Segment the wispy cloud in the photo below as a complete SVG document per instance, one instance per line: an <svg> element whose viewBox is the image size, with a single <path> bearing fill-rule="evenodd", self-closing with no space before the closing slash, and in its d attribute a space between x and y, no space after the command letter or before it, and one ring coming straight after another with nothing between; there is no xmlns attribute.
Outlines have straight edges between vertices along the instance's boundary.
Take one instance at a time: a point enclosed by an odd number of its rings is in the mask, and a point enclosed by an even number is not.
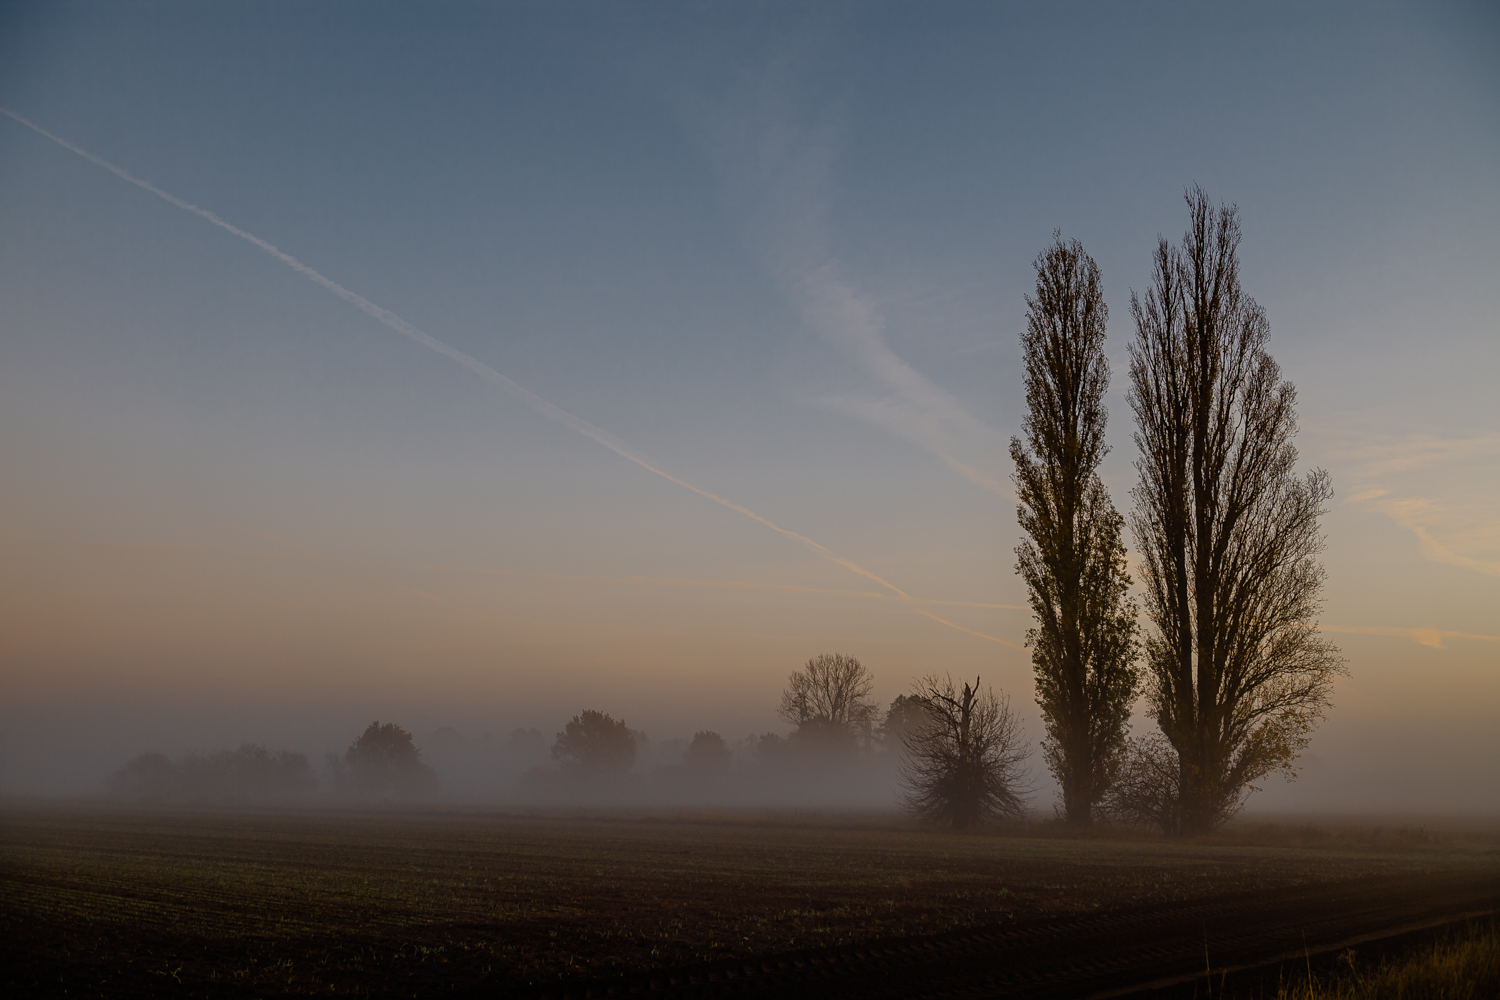
<svg viewBox="0 0 1500 1000"><path fill-rule="evenodd" d="M563 574L542 572L383 561L369 564L390 568L401 568L476 575L520 576L567 581L713 590L741 590L811 594L905 603L916 606L939 606L994 610L1031 611L1028 606L915 597L907 595L900 596L876 591L858 591L787 584L738 581L720 581L685 578L656 578L640 576L617 577L582 574Z"/></svg>
<svg viewBox="0 0 1500 1000"><path fill-rule="evenodd" d="M205 558L220 561L227 557L287 559L320 563L335 563L382 571L388 583L432 601L447 603L441 596L408 583L397 583L391 573L405 571L451 575L528 579L604 585L801 594L899 603L943 625L1010 648L1024 649L1014 642L973 630L925 610L934 607L1031 612L1030 606L893 595L889 592L852 590L766 582L697 579L678 577L612 576L380 559L326 553L269 535L234 520L213 515L193 507L184 508L220 524L286 547L270 553L259 551L228 552L223 549L195 546L131 543L73 543L76 547L175 557ZM1409 639L1434 649L1444 649L1444 639L1500 642L1500 637L1431 628L1420 628L1326 625L1318 625L1317 631Z"/></svg>
<svg viewBox="0 0 1500 1000"><path fill-rule="evenodd" d="M773 65L752 83L734 115L717 115L710 124L727 190L764 265L806 327L850 363L859 383L853 388L812 390L808 400L812 405L870 423L937 456L949 469L988 492L1010 500L1014 495L991 463L1004 452L1003 436L967 411L958 398L912 366L890 346L880 302L848 274L832 252L828 218L839 123L836 101L811 116L792 94L794 72L785 61Z"/></svg>
<svg viewBox="0 0 1500 1000"><path fill-rule="evenodd" d="M815 554L876 583L908 605L940 603L916 599L887 580L804 535L779 526L766 517L655 467L598 427L558 407L470 355L448 345L389 311L348 289L265 240L222 219L214 213L172 195L3 107L0 112L131 184L246 241L403 336L463 366L487 382L513 394L542 415L598 443L629 462L754 521L812 550ZM937 427L944 421L976 426L948 396L898 358L885 344L872 308L823 268L808 272L803 281L810 322L826 336L848 348L867 371L888 387L908 411L905 417L885 422L913 440L934 447L951 467L988 488L1000 489L941 448ZM915 612L953 629L1018 649L1016 644L960 626L916 607ZM283 539L270 539L285 547Z"/></svg>
<svg viewBox="0 0 1500 1000"><path fill-rule="evenodd" d="M771 242L773 264L809 327L851 359L870 383L865 389L822 396L821 404L863 419L933 452L960 475L1000 496L1010 495L1004 485L969 459L974 443L995 437L995 432L967 413L957 399L901 359L886 341L879 306L838 273L837 265L822 249L826 243L821 190L826 181L830 144L826 128L803 136L783 124L762 134L760 162L774 175L787 173L801 181L779 191L774 217L784 221ZM465 352L459 351L334 281L266 241L197 206L168 193L2 107L1 113L130 183L246 241L403 336L464 366L487 382L514 394L537 412L609 449L621 458L801 544L823 558L884 587L886 592L847 591L786 585L628 577L617 582L665 586L777 590L895 600L941 625L1020 650L1018 644L961 626L922 606L1028 610L1018 606L917 598L808 537L782 527L759 514L658 468L594 425L558 407ZM1367 485L1347 501L1381 511L1418 536L1429 559L1500 576L1500 561L1487 556L1500 550L1500 520L1491 507L1450 504L1393 493L1379 485ZM1466 462L1492 462L1500 452L1500 433L1458 438L1417 435L1362 441L1347 452L1366 480ZM1443 648L1443 639L1500 641L1500 637L1421 628L1323 626L1323 631L1409 638L1433 648ZM387 566L501 573L513 572L392 563ZM300 549L287 540L254 532L283 548ZM607 579L536 573L561 579Z"/></svg>
<svg viewBox="0 0 1500 1000"><path fill-rule="evenodd" d="M276 543L282 547L270 552L254 550L232 551L207 546L125 542L73 542L71 548L218 561L233 558L336 564L388 571L414 571L467 576L484 576L647 587L793 593L901 603L919 607L928 606L1030 612L1030 606L920 597L877 591L839 589L780 583L686 578L682 577L613 576L415 562L331 554L268 535L230 519L218 517L185 505L182 506L217 523Z"/></svg>
<svg viewBox="0 0 1500 1000"><path fill-rule="evenodd" d="M917 613L950 628L956 629L997 644L1024 651L1026 647L1003 639L963 627L930 612L918 610Z"/></svg>
<svg viewBox="0 0 1500 1000"><path fill-rule="evenodd" d="M1378 414L1347 414L1313 430L1314 439L1323 438L1340 478L1352 486L1345 505L1382 514L1418 539L1425 559L1493 576L1500 574L1500 475L1500 432L1485 430L1391 433L1381 430Z"/></svg>
<svg viewBox="0 0 1500 1000"><path fill-rule="evenodd" d="M1377 438L1361 442L1349 452L1359 487L1347 502L1356 507L1379 512L1416 536L1427 560L1490 575L1500 575L1500 506L1495 501L1496 470L1500 468L1500 432L1447 436L1425 434Z"/></svg>
<svg viewBox="0 0 1500 1000"><path fill-rule="evenodd" d="M1418 538L1424 555L1429 561L1462 567L1489 575L1500 576L1500 559L1481 558L1467 553L1483 553L1500 552L1500 520L1484 516L1489 512L1468 507L1450 507L1425 498L1391 496L1387 490L1372 489L1356 494L1349 502L1386 515Z"/></svg>
<svg viewBox="0 0 1500 1000"><path fill-rule="evenodd" d="M818 405L867 421L935 454L953 471L980 487L1008 500L1012 494L1004 483L980 470L973 459L959 455L966 443L986 441L997 447L999 435L965 410L957 399L900 358L885 340L883 319L876 304L838 276L834 263L824 263L801 278L798 297L804 322L851 359L871 382L867 389L817 396Z"/></svg>
<svg viewBox="0 0 1500 1000"><path fill-rule="evenodd" d="M1397 637L1410 639L1433 649L1444 649L1444 639L1454 639L1491 642L1500 642L1500 636L1483 635L1427 628L1337 626L1321 625L1317 631L1336 633Z"/></svg>
<svg viewBox="0 0 1500 1000"><path fill-rule="evenodd" d="M1403 435L1375 434L1349 442L1345 454L1346 459L1365 476L1377 478L1395 473L1419 471L1459 463L1492 460L1500 453L1500 433L1480 432L1455 436L1444 436L1431 433L1414 433Z"/></svg>

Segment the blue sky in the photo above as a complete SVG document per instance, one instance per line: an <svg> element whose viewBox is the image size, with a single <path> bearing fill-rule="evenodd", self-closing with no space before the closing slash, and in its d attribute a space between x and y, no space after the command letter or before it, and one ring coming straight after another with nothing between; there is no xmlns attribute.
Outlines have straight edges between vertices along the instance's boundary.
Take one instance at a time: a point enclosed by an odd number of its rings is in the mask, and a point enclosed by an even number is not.
<svg viewBox="0 0 1500 1000"><path fill-rule="evenodd" d="M1055 230L1082 239L1103 270L1116 375L1106 479L1125 509L1133 454L1123 369L1131 289L1144 289L1155 238L1180 236L1188 184L1241 207L1245 287L1269 310L1273 352L1301 393L1303 459L1333 472L1325 624L1338 629L1351 666L1303 781L1271 803L1352 788L1347 805L1458 807L1478 777L1495 809L1500 653L1500 461L1500 300L1500 17L1490 5L116 4L0 7L0 106L268 242L606 433L656 468L753 511L920 597L953 628L890 601L822 592L881 590L798 542L631 463L371 318L255 248L6 118L0 119L0 445L6 686L3 781L17 788L63 752L37 733L90 731L99 760L160 738L164 749L256 738L311 744L373 712L429 726L553 728L591 697L656 734L768 729L784 675L818 651L859 654L888 700L930 669L985 674L1034 719L1025 652L1025 612L962 605L1021 604L1005 445L1023 410L1017 342L1034 257ZM1381 791L1369 753L1403 741L1426 748L1403 792ZM1479 764L1430 792L1442 739ZM137 709L98 725L123 698Z"/></svg>

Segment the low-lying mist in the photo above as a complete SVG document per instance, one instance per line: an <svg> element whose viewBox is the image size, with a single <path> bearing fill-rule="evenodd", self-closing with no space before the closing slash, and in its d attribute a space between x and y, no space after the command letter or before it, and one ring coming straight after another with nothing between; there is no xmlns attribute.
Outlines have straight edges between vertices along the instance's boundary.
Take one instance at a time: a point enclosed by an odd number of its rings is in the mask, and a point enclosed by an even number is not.
<svg viewBox="0 0 1500 1000"><path fill-rule="evenodd" d="M570 774L550 750L569 716L567 709L521 713L458 712L424 704L388 716L408 729L437 786L421 796L357 793L341 786L328 755L341 758L377 714L384 720L391 706L368 705L362 718L345 709L299 702L279 710L263 705L195 707L120 697L107 706L84 700L71 706L31 705L29 712L9 704L0 723L0 795L88 797L120 794L112 776L144 754L155 754L181 771L182 783L163 800L215 803L381 801L559 806L684 805L895 810L900 807L897 746L880 742L851 754L792 748L787 726L777 727L789 753L780 760L763 740L769 711L708 722L723 735L730 759L723 772L696 770L684 757L699 726L690 713L674 712L649 719L630 768L589 780ZM1245 814L1293 813L1495 815L1500 812L1500 788L1493 780L1493 762L1500 750L1495 729L1471 712L1437 720L1430 717L1354 719L1335 712L1319 733L1293 782L1271 781L1246 803ZM1037 752L1032 754L1026 778L1028 811L1050 818L1058 793ZM305 773L293 764L285 773L303 775L267 792L256 775L262 753L269 758L298 754L307 761ZM1028 715L1024 735L1035 746L1039 727ZM1137 718L1134 729L1143 731L1151 721Z"/></svg>
<svg viewBox="0 0 1500 1000"><path fill-rule="evenodd" d="M762 681L736 687L623 681L618 675L531 670L532 682L512 671L456 697L454 679L439 673L421 690L394 690L382 676L351 677L333 689L309 667L301 680L245 667L239 687L227 688L200 673L174 684L129 684L101 677L54 670L47 692L9 683L0 707L0 796L89 797L206 804L400 802L563 807L694 806L895 811L901 807L900 746L884 729L897 686L888 682L849 746L796 737L798 726L777 709L776 687ZM1500 786L1493 780L1500 739L1489 700L1452 698L1454 682L1428 671L1426 687L1400 686L1401 710L1364 698L1356 686L1319 728L1293 782L1274 777L1246 801L1244 814L1495 816L1500 813ZM366 781L349 765L348 751L376 718L407 731L431 782ZM627 765L587 766L552 753L570 718L594 706L624 716L633 752ZM1033 748L1022 780L1026 810L1033 816L1051 817L1060 796L1039 750L1043 727L1022 675L998 670L992 673L1020 720L1020 738ZM1362 683L1390 685L1413 673L1400 658L1362 668ZM709 731L723 738L722 753L691 752L696 736ZM1153 721L1138 714L1130 727L1137 734L1153 730Z"/></svg>
<svg viewBox="0 0 1500 1000"><path fill-rule="evenodd" d="M327 753L316 764L303 752L251 743L206 753L188 752L175 758L150 750L127 760L101 781L98 790L111 799L129 803L231 805L361 802L497 803L546 806L684 805L816 808L895 808L900 804L899 737L877 732L864 741L767 732L730 741L707 729L688 737L653 740L644 733L627 729L624 748L614 757L584 757L567 752L567 729L554 735L532 727L470 735L446 725L419 739L394 724L376 722L354 738L344 753ZM385 746L366 745L384 738Z"/></svg>

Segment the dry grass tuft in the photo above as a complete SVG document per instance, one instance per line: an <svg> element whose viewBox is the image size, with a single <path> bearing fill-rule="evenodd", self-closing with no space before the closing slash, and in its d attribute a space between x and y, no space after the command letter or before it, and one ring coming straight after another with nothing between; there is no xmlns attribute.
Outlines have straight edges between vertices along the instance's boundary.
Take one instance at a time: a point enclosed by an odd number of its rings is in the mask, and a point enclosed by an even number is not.
<svg viewBox="0 0 1500 1000"><path fill-rule="evenodd" d="M1500 996L1500 926L1493 922L1472 927L1399 959L1383 962L1372 969L1362 967L1353 951L1345 954L1338 970L1331 976L1280 988L1276 1000L1487 1000Z"/></svg>

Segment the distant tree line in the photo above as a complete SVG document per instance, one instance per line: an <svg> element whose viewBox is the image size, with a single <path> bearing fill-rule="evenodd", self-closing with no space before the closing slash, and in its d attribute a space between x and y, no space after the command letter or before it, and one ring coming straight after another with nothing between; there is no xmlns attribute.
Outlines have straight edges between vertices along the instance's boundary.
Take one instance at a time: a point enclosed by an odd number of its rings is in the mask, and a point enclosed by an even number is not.
<svg viewBox="0 0 1500 1000"><path fill-rule="evenodd" d="M787 735L767 731L732 744L716 731L700 729L688 740L666 741L648 775L632 774L649 743L647 736L606 712L586 708L562 725L547 754L540 730L516 729L505 745L505 758L532 765L515 776L514 795L556 801L627 801L630 794L675 789L683 794L724 798L750 790L797 798L793 791L831 793L856 778L884 774L905 784L905 805L916 815L959 828L1020 814L1024 792L1022 766L1028 753L1007 702L976 681L957 685L949 678L925 677L881 712L871 697L875 679L858 659L839 652L815 656L790 675L777 709L792 728ZM176 760L159 753L141 754L114 773L107 782L111 794L137 801L164 803L264 803L302 799L317 790L336 799L413 801L438 793L438 776L409 731L395 723L371 722L342 753L326 755L321 781L304 754L252 744L204 755L189 753ZM464 751L465 740L446 726L432 735L439 749Z"/></svg>
<svg viewBox="0 0 1500 1000"><path fill-rule="evenodd" d="M110 794L131 800L158 803L264 803L302 799L321 785L306 755L290 750L271 751L262 744L248 743L239 747L203 754L188 752L176 760L157 752L142 753L109 776L105 788ZM372 722L342 755L330 754L326 760L329 792L362 797L422 798L438 791L436 775L422 759L410 733L395 724Z"/></svg>
<svg viewBox="0 0 1500 1000"><path fill-rule="evenodd" d="M204 755L189 753L175 761L161 753L142 753L111 775L106 788L117 796L152 802L264 802L301 797L315 789L318 782L307 757L300 753L284 750L273 753L264 745L248 743L236 749L226 749Z"/></svg>
<svg viewBox="0 0 1500 1000"><path fill-rule="evenodd" d="M1297 473L1295 391L1267 350L1269 324L1264 311L1239 285L1239 214L1194 187L1185 194L1191 223L1179 245L1158 238L1145 297L1131 295L1128 402L1135 420L1136 480L1128 519L1117 511L1099 470L1107 454L1108 318L1099 267L1077 240L1054 239L1034 260L1035 282L1021 336L1027 409L1020 435L1010 441L1022 541L1014 552L1035 621L1027 636L1043 727L1042 757L1061 789L1060 815L1074 827L1103 820L1153 824L1169 834L1201 834L1226 821L1268 774L1292 776L1344 661L1315 628L1323 580L1319 521L1333 496L1326 472ZM928 675L879 712L872 675L857 658L836 652L814 656L790 675L776 710L792 731L754 735L734 745L707 728L668 745L668 767L684 785L723 789L730 773L776 778L861 760L895 761L910 812L960 829L1022 814L1029 751L1005 697L975 681ZM261 801L306 795L319 781L303 754L249 744L204 755L142 754L110 776L109 789L120 796L157 801ZM531 761L531 787L587 793L619 787L649 745L646 735L591 707L568 720L550 745L551 769L539 730L516 730L507 747L513 758ZM327 792L366 798L421 798L438 792L438 778L407 730L376 720L325 766ZM1138 555L1139 595L1133 598L1124 534L1129 525ZM1130 713L1141 698L1155 730L1131 737Z"/></svg>

